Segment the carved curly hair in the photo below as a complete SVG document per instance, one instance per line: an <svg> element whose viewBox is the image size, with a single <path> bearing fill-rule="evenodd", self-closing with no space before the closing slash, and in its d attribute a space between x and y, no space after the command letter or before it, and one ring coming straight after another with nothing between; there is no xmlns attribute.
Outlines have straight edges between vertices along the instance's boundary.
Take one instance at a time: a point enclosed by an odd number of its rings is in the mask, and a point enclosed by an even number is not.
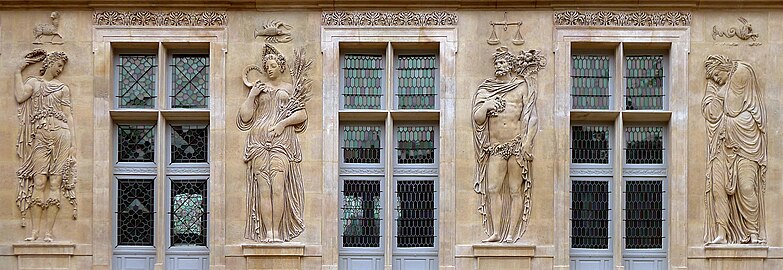
<svg viewBox="0 0 783 270"><path fill-rule="evenodd" d="M43 63L41 68L39 72L42 77L48 69L57 61L63 61L64 64L68 62L68 58L66 54L64 52L60 51L54 51L47 53L45 58L43 59Z"/></svg>

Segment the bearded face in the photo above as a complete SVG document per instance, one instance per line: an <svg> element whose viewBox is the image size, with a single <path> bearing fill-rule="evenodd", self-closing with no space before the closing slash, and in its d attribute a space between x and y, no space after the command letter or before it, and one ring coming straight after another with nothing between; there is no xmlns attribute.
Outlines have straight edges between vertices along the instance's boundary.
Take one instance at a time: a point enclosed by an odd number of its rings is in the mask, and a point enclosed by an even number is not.
<svg viewBox="0 0 783 270"><path fill-rule="evenodd" d="M497 57L494 64L495 68L495 76L497 77L501 77L506 75L510 72L512 67L510 62L507 58L503 57Z"/></svg>

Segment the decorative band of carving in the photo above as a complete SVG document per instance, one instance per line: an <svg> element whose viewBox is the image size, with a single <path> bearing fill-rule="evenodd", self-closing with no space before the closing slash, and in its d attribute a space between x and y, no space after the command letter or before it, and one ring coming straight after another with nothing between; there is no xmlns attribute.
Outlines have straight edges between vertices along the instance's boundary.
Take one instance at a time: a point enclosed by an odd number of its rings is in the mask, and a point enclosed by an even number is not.
<svg viewBox="0 0 783 270"><path fill-rule="evenodd" d="M393 174L396 175L433 175L437 176L439 174L439 170L436 168L397 168L393 170Z"/></svg>
<svg viewBox="0 0 783 270"><path fill-rule="evenodd" d="M668 171L664 168L625 168L627 169L623 169L623 175L626 176L666 176Z"/></svg>
<svg viewBox="0 0 783 270"><path fill-rule="evenodd" d="M322 13L322 25L329 26L452 26L457 25L458 18L456 14L444 11L437 11L425 13L419 13L410 11L390 12L367 11L363 12L345 11L330 11Z"/></svg>
<svg viewBox="0 0 783 270"><path fill-rule="evenodd" d="M611 168L571 168L570 171L571 176L611 176L613 173Z"/></svg>
<svg viewBox="0 0 783 270"><path fill-rule="evenodd" d="M96 11L93 16L93 21L95 25L117 26L225 26L227 17L226 12L217 12L213 11L197 12L170 11L166 12L154 11Z"/></svg>
<svg viewBox="0 0 783 270"><path fill-rule="evenodd" d="M601 11L583 11L570 10L566 11L558 11L554 13L554 25L600 26L643 26L647 27L654 26L689 26L691 22L691 14L687 12L672 11L668 12L645 12L641 11L629 12Z"/></svg>
<svg viewBox="0 0 783 270"><path fill-rule="evenodd" d="M157 168L155 167L114 167L114 173L117 174L157 174Z"/></svg>
<svg viewBox="0 0 783 270"><path fill-rule="evenodd" d="M338 171L340 175L383 175L384 173L384 169L380 168L342 168Z"/></svg>
<svg viewBox="0 0 783 270"><path fill-rule="evenodd" d="M207 175L211 172L210 171L209 167L168 167L166 173L170 175Z"/></svg>

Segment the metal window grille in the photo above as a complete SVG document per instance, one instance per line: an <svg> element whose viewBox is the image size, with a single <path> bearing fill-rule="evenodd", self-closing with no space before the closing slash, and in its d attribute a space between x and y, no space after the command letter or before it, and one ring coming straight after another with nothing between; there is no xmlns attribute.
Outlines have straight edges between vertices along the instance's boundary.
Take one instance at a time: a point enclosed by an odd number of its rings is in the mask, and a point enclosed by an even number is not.
<svg viewBox="0 0 783 270"><path fill-rule="evenodd" d="M344 58L343 77L344 81L343 89L344 109L381 109L382 106L384 66L381 55L376 55L346 54Z"/></svg>
<svg viewBox="0 0 783 270"><path fill-rule="evenodd" d="M434 55L418 55L414 56L406 55L400 55L397 60L397 71L398 75L397 82L397 87L398 109L434 109L437 101L436 98L438 92L436 88L436 80L438 73L436 58Z"/></svg>
<svg viewBox="0 0 783 270"><path fill-rule="evenodd" d="M209 55L173 55L171 67L172 73L172 88L171 95L173 108L208 108L209 86Z"/></svg>
<svg viewBox="0 0 783 270"><path fill-rule="evenodd" d="M171 159L172 163L203 163L207 162L208 136L209 130L207 125L171 125Z"/></svg>
<svg viewBox="0 0 783 270"><path fill-rule="evenodd" d="M625 127L626 154L626 163L631 164L663 164L664 155L663 134L663 127Z"/></svg>
<svg viewBox="0 0 783 270"><path fill-rule="evenodd" d="M355 180L345 180L343 183L343 202L342 209L343 213L341 220L343 231L342 239L344 247L380 247L381 227L383 217L383 213L381 205L381 185L380 181Z"/></svg>
<svg viewBox="0 0 783 270"><path fill-rule="evenodd" d="M435 189L433 181L406 181L397 181L397 205L395 210L397 211L397 247L434 247L436 235L435 228Z"/></svg>
<svg viewBox="0 0 783 270"><path fill-rule="evenodd" d="M118 195L117 208L117 245L143 246L152 246L154 238L154 215L155 211L154 194L154 179L118 179L117 186Z"/></svg>
<svg viewBox="0 0 783 270"><path fill-rule="evenodd" d="M609 246L609 192L609 183L606 181L582 181L576 180L572 181L571 208L571 236L572 248L599 249L607 249Z"/></svg>
<svg viewBox="0 0 783 270"><path fill-rule="evenodd" d="M610 109L611 88L610 61L610 56L594 55L573 55L571 68L572 88L572 109Z"/></svg>
<svg viewBox="0 0 783 270"><path fill-rule="evenodd" d="M663 185L662 181L626 181L625 224L625 236L626 248L631 249L653 249L662 248L663 240Z"/></svg>
<svg viewBox="0 0 783 270"><path fill-rule="evenodd" d="M625 71L626 87L626 104L625 106L626 110L659 110L663 109L664 93L664 67L662 55L644 55L642 56L626 56L626 67Z"/></svg>
<svg viewBox="0 0 783 270"><path fill-rule="evenodd" d="M156 81L157 59L155 55L120 55L117 67L118 71L118 104L119 108L155 108L156 90Z"/></svg>
<svg viewBox="0 0 783 270"><path fill-rule="evenodd" d="M171 246L206 246L207 242L207 182L206 180L171 180L170 223Z"/></svg>
<svg viewBox="0 0 783 270"><path fill-rule="evenodd" d="M381 143L381 127L375 126L345 126L343 129L343 144L342 148L343 152L343 158L345 163L380 163L382 150Z"/></svg>
<svg viewBox="0 0 783 270"><path fill-rule="evenodd" d="M435 130L433 126L402 126L397 128L397 162L400 164L408 164L435 163Z"/></svg>
<svg viewBox="0 0 783 270"><path fill-rule="evenodd" d="M155 153L154 147L155 129L155 125L118 125L118 143L117 147L118 151L118 162L153 162Z"/></svg>
<svg viewBox="0 0 783 270"><path fill-rule="evenodd" d="M587 163L608 164L611 149L609 140L610 136L610 130L609 126L572 126L571 145L572 163Z"/></svg>

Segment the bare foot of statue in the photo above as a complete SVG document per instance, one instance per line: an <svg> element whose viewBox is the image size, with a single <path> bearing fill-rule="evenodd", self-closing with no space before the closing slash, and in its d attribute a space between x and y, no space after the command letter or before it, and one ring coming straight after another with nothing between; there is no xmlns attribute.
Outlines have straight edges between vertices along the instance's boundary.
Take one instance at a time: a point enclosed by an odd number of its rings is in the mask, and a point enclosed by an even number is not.
<svg viewBox="0 0 783 270"><path fill-rule="evenodd" d="M726 244L727 242L725 238L722 236L720 235L715 238L715 239L710 242L710 244Z"/></svg>
<svg viewBox="0 0 783 270"><path fill-rule="evenodd" d="M24 239L26 241L33 241L38 239L38 231L36 230L32 230L32 232L30 236Z"/></svg>
<svg viewBox="0 0 783 270"><path fill-rule="evenodd" d="M489 238L482 240L482 242L497 242L501 240L498 234L494 234L489 237Z"/></svg>
<svg viewBox="0 0 783 270"><path fill-rule="evenodd" d="M52 242L53 240L53 235L50 233L46 233L43 239L44 242Z"/></svg>
<svg viewBox="0 0 783 270"><path fill-rule="evenodd" d="M766 243L762 240L760 240L758 234L751 234L750 237L750 243L753 244L761 244Z"/></svg>
<svg viewBox="0 0 783 270"><path fill-rule="evenodd" d="M501 242L506 243L514 243L514 239L510 236L507 237Z"/></svg>

